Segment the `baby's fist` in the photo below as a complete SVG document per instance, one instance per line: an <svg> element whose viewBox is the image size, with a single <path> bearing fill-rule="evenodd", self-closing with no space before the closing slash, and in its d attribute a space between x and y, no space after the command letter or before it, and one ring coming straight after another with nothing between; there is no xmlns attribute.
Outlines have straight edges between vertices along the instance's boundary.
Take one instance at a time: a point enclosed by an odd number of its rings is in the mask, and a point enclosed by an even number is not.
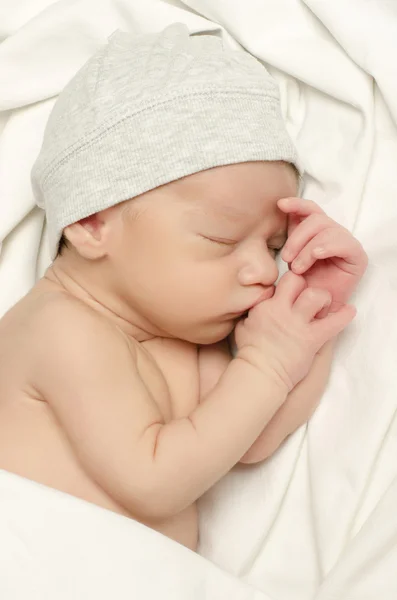
<svg viewBox="0 0 397 600"><path fill-rule="evenodd" d="M289 215L288 239L280 256L290 265L290 269L295 273L303 276L310 287L325 289L332 294L332 303L328 311L335 312L348 301L357 286L367 267L368 258L360 242L345 228L326 215L318 205L311 201L297 198L287 198L279 201L278 205L281 210Z"/></svg>

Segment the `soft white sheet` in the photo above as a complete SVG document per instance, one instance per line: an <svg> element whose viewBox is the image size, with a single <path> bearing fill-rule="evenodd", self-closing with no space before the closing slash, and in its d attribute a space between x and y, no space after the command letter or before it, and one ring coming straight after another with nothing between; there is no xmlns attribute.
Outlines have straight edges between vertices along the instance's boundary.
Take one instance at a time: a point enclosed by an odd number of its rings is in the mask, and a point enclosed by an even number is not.
<svg viewBox="0 0 397 600"><path fill-rule="evenodd" d="M54 97L73 74L115 28L155 31L176 20L186 22L192 31L217 31L231 43L238 43L266 63L280 82L286 118L307 169L305 196L315 198L329 214L354 231L367 248L371 265L356 297L359 313L353 325L340 341L330 383L321 404L309 426L298 431L269 462L259 467L235 469L201 501L201 553L207 560L133 522L9 474L0 471L0 595L1 599L48 598L160 598L167 600L227 598L265 600L344 600L395 599L397 595L397 386L394 367L397 354L397 235L397 4L387 0L188 0L108 0L20 1L0 8L0 118L0 314L26 292L49 261L43 234L43 216L34 206L28 177Z"/></svg>

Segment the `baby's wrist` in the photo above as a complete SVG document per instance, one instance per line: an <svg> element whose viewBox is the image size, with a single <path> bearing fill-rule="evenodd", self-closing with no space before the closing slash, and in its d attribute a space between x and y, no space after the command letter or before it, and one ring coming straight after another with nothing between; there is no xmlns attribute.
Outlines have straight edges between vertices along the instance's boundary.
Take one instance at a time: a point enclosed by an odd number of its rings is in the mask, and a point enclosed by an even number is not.
<svg viewBox="0 0 397 600"><path fill-rule="evenodd" d="M270 361L263 359L263 355L258 357L253 347L245 347L239 349L234 360L238 361L242 364L245 371L242 376L248 380L253 380L257 386L262 386L267 390L271 388L277 396L285 399L294 386L287 374L283 370L280 373L280 369L273 366Z"/></svg>

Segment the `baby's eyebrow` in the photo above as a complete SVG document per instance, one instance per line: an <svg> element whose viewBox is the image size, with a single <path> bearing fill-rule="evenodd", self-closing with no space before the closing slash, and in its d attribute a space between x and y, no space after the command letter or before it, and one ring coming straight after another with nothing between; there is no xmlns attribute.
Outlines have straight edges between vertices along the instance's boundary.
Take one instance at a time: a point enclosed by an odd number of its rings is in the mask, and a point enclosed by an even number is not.
<svg viewBox="0 0 397 600"><path fill-rule="evenodd" d="M231 206L226 206L216 210L215 206L213 210L214 215L220 218L228 220L232 222L240 221L242 219L247 217L247 211L237 209Z"/></svg>
<svg viewBox="0 0 397 600"><path fill-rule="evenodd" d="M230 206L224 205L226 206L220 207L211 206L207 208L200 206L194 206L189 209L189 214L194 214L208 216L213 217L217 219L227 220L231 222L237 222L243 218L247 216L247 211L243 210Z"/></svg>

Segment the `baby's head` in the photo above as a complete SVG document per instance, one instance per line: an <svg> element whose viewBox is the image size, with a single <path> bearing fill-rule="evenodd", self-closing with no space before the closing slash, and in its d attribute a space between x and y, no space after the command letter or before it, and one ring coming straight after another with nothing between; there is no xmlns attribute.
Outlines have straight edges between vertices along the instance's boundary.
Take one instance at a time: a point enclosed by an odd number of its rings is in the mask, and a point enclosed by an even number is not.
<svg viewBox="0 0 397 600"><path fill-rule="evenodd" d="M62 92L49 119L42 148L31 175L38 204L45 207L52 258L60 261L73 257L73 264L101 271L104 283L160 332L199 343L210 343L223 338L231 331L236 319L262 297L271 294L278 274L274 256L286 239L286 218L277 207L277 199L298 193L297 157L281 117L277 85L257 60L244 53L229 50L214 36L190 36L184 25L173 25L158 35L137 36L116 32L105 47L90 60ZM61 258L56 258L62 233L67 243Z"/></svg>

